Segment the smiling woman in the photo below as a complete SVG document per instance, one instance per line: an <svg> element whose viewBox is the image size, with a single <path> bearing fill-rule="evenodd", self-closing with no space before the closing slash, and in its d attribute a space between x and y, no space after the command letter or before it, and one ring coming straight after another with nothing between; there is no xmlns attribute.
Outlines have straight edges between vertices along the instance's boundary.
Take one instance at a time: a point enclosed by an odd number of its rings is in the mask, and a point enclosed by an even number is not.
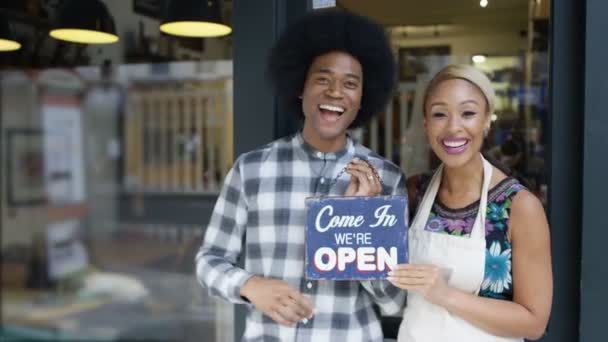
<svg viewBox="0 0 608 342"><path fill-rule="evenodd" d="M461 166L479 153L485 136L489 130L494 106L494 91L488 78L470 66L455 66L446 69L431 81L428 87L423 104L425 112L424 124L431 147L437 156L449 167ZM474 81L463 78L463 73Z"/></svg>
<svg viewBox="0 0 608 342"><path fill-rule="evenodd" d="M431 178L426 175L409 177L408 184L409 198L413 198L411 212L416 213L410 226L409 241L411 264L398 265L389 279L393 284L408 291L408 301L399 335L399 341L418 342L441 340L443 335L455 340L494 342L513 342L539 338L544 331L548 321L552 297L552 279L548 224L541 202L514 178L510 177L484 159L480 152L494 106L494 92L487 77L480 71L469 65L451 65L442 69L431 79L424 97L424 126L427 138L434 153L442 162ZM447 322L443 329L436 329L435 321Z"/></svg>

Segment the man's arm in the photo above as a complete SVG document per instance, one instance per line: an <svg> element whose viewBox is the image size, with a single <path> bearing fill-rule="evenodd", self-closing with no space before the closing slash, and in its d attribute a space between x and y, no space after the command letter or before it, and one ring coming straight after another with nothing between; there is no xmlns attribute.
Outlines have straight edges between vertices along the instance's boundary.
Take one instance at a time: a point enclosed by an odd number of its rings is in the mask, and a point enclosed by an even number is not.
<svg viewBox="0 0 608 342"><path fill-rule="evenodd" d="M240 287L253 275L243 269L235 266L237 258L240 254L247 222L247 205L245 196L241 171L241 165L240 158L226 176L222 190L215 205L211 219L206 231L203 243L195 258L196 264L196 275L199 283L208 288L210 295L216 296L237 304L248 303L240 296Z"/></svg>
<svg viewBox="0 0 608 342"><path fill-rule="evenodd" d="M236 261L241 252L247 221L248 208L244 192L241 168L242 164L239 159L226 177L223 189L216 203L211 220L206 232L204 242L196 257L196 270L198 281L209 289L210 295L214 295L236 304L250 304L280 324L290 326L305 318L311 318L313 310L313 306L311 301L296 290L290 287L288 283L280 279L265 278L261 276L252 274L241 268L235 266Z"/></svg>

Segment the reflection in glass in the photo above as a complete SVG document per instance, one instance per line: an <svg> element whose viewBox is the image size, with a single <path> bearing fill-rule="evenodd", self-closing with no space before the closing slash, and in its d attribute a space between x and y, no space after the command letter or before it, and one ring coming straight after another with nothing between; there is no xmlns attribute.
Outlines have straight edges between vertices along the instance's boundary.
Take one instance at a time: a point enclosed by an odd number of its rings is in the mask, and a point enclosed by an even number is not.
<svg viewBox="0 0 608 342"><path fill-rule="evenodd" d="M195 280L193 260L222 180L232 163L232 63L228 61L210 62L176 62L163 65L123 65L111 70L96 67L0 72L2 134L2 307L3 325L0 340L93 340L199 341L201 337L209 341L232 340L233 307L209 297ZM161 75L152 72L159 69L167 71Z"/></svg>

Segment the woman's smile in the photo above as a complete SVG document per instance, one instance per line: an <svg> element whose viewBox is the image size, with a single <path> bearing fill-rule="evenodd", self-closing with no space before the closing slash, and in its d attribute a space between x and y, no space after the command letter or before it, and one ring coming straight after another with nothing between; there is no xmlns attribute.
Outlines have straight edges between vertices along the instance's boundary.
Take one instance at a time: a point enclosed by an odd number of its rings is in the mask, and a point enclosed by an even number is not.
<svg viewBox="0 0 608 342"><path fill-rule="evenodd" d="M448 138L441 140L441 144L446 153L453 155L462 153L466 151L469 146L470 140L465 138Z"/></svg>

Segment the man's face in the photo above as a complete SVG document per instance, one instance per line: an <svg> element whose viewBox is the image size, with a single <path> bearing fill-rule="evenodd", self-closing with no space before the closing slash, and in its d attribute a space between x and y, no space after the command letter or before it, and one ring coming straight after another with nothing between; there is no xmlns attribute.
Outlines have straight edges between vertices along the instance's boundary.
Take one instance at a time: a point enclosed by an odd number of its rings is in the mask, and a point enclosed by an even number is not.
<svg viewBox="0 0 608 342"><path fill-rule="evenodd" d="M302 108L305 118L303 133L304 139L310 144L321 151L328 152L338 150L344 146L347 129L354 120L360 107L363 83L363 74L361 64L352 56L346 53L337 51L321 55L314 59L308 71L302 94Z"/></svg>

